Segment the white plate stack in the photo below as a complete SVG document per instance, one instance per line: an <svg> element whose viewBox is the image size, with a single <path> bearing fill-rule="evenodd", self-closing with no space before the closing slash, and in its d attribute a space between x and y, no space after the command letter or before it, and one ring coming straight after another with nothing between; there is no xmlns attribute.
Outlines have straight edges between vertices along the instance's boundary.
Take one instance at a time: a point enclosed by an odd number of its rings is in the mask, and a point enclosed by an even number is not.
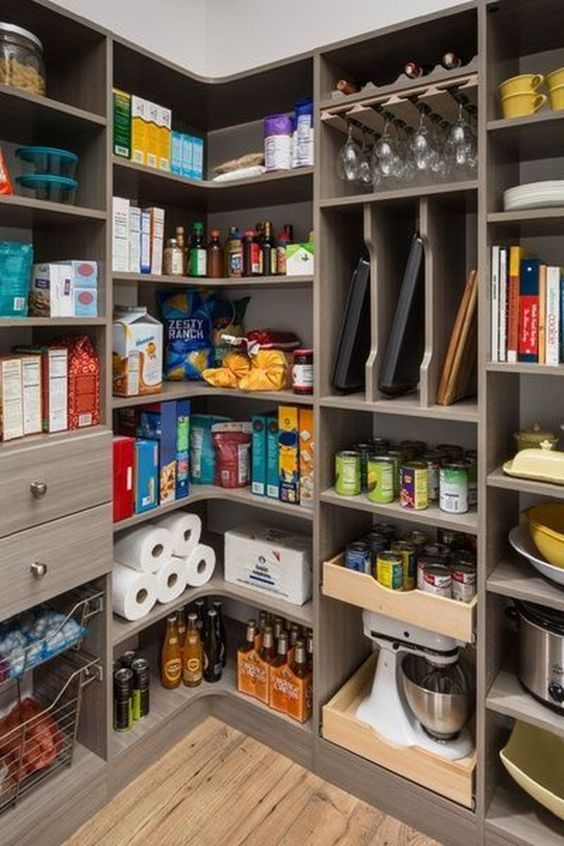
<svg viewBox="0 0 564 846"><path fill-rule="evenodd" d="M546 180L517 186L506 190L504 194L504 211L511 211L564 206L564 180Z"/></svg>

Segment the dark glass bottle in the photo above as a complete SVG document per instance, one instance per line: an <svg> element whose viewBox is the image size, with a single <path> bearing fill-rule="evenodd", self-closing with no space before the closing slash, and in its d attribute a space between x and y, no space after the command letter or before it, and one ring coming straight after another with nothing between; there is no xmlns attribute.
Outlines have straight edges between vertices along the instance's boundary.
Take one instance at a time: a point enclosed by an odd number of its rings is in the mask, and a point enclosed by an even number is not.
<svg viewBox="0 0 564 846"><path fill-rule="evenodd" d="M192 277L206 277L207 268L207 260L206 241L204 231L204 226L202 222L194 222L190 240L188 264L188 274Z"/></svg>
<svg viewBox="0 0 564 846"><path fill-rule="evenodd" d="M296 677L303 679L307 678L309 674L305 643L303 639L298 639L295 646L294 659L291 667L292 671Z"/></svg>
<svg viewBox="0 0 564 846"><path fill-rule="evenodd" d="M260 247L255 230L246 230L243 239L243 276L253 276L262 275L262 257Z"/></svg>
<svg viewBox="0 0 564 846"><path fill-rule="evenodd" d="M262 644L259 653L260 658L266 663L270 664L274 659L276 654L275 650L273 632L272 626L266 624L263 635Z"/></svg>
<svg viewBox="0 0 564 846"><path fill-rule="evenodd" d="M194 602L195 612L197 615L197 621L196 625L200 633L200 636L203 640L206 618L206 613L207 603L205 599L199 599Z"/></svg>
<svg viewBox="0 0 564 846"><path fill-rule="evenodd" d="M222 678L221 644L218 629L217 612L214 608L207 610L207 618L204 637L203 654L204 652L203 672L203 676L206 681L210 683L218 682Z"/></svg>
<svg viewBox="0 0 564 846"><path fill-rule="evenodd" d="M224 255L220 240L220 230L216 229L212 229L209 234L209 240L207 250L207 276L210 278L222 278L224 269Z"/></svg>
<svg viewBox="0 0 564 846"><path fill-rule="evenodd" d="M255 640L257 633L257 625L255 619L248 619L246 626L246 634L244 643L239 648L239 652L246 653L253 651L255 648Z"/></svg>
<svg viewBox="0 0 564 846"><path fill-rule="evenodd" d="M276 242L273 236L272 229L272 225L269 221L265 221L263 225L261 243L260 243L262 255L262 272L264 276L276 275L277 271L277 263Z"/></svg>
<svg viewBox="0 0 564 846"><path fill-rule="evenodd" d="M213 608L217 611L218 634L220 640L221 650L221 663L224 668L226 664L227 646L226 632L221 601L217 600L213 602Z"/></svg>

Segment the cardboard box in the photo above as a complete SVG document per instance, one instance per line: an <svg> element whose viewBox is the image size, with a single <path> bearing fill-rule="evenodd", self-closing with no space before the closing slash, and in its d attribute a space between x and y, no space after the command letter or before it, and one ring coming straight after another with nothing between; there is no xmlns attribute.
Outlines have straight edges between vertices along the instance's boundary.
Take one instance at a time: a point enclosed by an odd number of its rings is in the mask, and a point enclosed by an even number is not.
<svg viewBox="0 0 564 846"><path fill-rule="evenodd" d="M280 499L280 482L279 459L279 438L278 415L276 412L267 416L267 459L266 482L266 494L268 498Z"/></svg>
<svg viewBox="0 0 564 846"><path fill-rule="evenodd" d="M121 308L116 312L117 316L113 323L113 395L118 396L133 396L156 393L162 389L163 335L163 326L158 320L147 314L147 309L140 307Z"/></svg>
<svg viewBox="0 0 564 846"><path fill-rule="evenodd" d="M2 355L0 359L0 440L7 441L24 436L23 386L23 372L22 359L16 355Z"/></svg>
<svg viewBox="0 0 564 846"><path fill-rule="evenodd" d="M97 262L88 260L69 260L56 263L62 267L65 267L70 275L73 300L73 315L79 317L97 317L97 301L98 267Z"/></svg>
<svg viewBox="0 0 564 846"><path fill-rule="evenodd" d="M129 218L130 200L114 196L112 202L112 269L116 272L129 272Z"/></svg>
<svg viewBox="0 0 564 846"><path fill-rule="evenodd" d="M139 420L140 410L138 406L126 408L121 408L117 410L117 433L134 437L137 437L139 432Z"/></svg>
<svg viewBox="0 0 564 846"><path fill-rule="evenodd" d="M92 340L86 335L75 335L61 341L60 345L66 347L68 352L68 429L76 429L100 425L100 360Z"/></svg>
<svg viewBox="0 0 564 846"><path fill-rule="evenodd" d="M171 136L171 172L177 175L183 175L183 134L177 131L172 131Z"/></svg>
<svg viewBox="0 0 564 846"><path fill-rule="evenodd" d="M38 434L42 432L42 391L41 356L34 354L21 354L22 366L22 380L24 431L24 435Z"/></svg>
<svg viewBox="0 0 564 846"><path fill-rule="evenodd" d="M149 208L150 215L151 259L150 270L151 274L158 275L162 275L163 271L164 230L165 220L165 213L164 209L154 207Z"/></svg>
<svg viewBox="0 0 564 846"><path fill-rule="evenodd" d="M314 245L311 241L302 243L288 244L286 248L286 276L307 275L314 275Z"/></svg>
<svg viewBox="0 0 564 846"><path fill-rule="evenodd" d="M253 415L252 420L251 470L251 492L257 495L266 496L267 481L267 433L268 415Z"/></svg>
<svg viewBox="0 0 564 846"><path fill-rule="evenodd" d="M201 180L203 179L204 160L204 143L202 138L195 137L191 137L192 151L192 179Z"/></svg>
<svg viewBox="0 0 564 846"><path fill-rule="evenodd" d="M175 401L176 411L176 499L186 498L189 494L190 470L189 454L190 456L190 401L185 399Z"/></svg>
<svg viewBox="0 0 564 846"><path fill-rule="evenodd" d="M314 486L314 416L312 408L299 408L299 463L300 503L303 505L313 506Z"/></svg>
<svg viewBox="0 0 564 846"><path fill-rule="evenodd" d="M63 347L55 347L41 349L42 365L42 429L49 433L68 430L68 350Z"/></svg>
<svg viewBox="0 0 564 846"><path fill-rule="evenodd" d="M131 95L114 87L113 92L113 154L127 159L131 158Z"/></svg>
<svg viewBox="0 0 564 846"><path fill-rule="evenodd" d="M176 416L176 404L172 402L160 402L140 407L139 418L138 435L143 438L159 442L159 504L162 505L175 500L176 492L176 429L177 425Z"/></svg>
<svg viewBox="0 0 564 846"><path fill-rule="evenodd" d="M279 443L279 494L280 500L285 502L299 504L300 500L299 469L299 427L298 408L294 406L279 406L278 413Z"/></svg>
<svg viewBox="0 0 564 846"><path fill-rule="evenodd" d="M117 522L133 516L134 498L133 485L134 453L135 438L117 435L113 440L113 521Z"/></svg>
<svg viewBox="0 0 564 846"><path fill-rule="evenodd" d="M129 251L129 272L134 273L141 273L141 209L130 204L129 211L129 224L128 229Z"/></svg>
<svg viewBox="0 0 564 846"><path fill-rule="evenodd" d="M158 138L159 142L158 149L158 166L160 170L170 172L171 166L171 140L172 118L171 110L161 106L158 106Z"/></svg>
<svg viewBox="0 0 564 846"><path fill-rule="evenodd" d="M135 513L142 513L155 508L158 504L159 476L159 446L157 441L137 438L134 444L134 507Z"/></svg>
<svg viewBox="0 0 564 846"><path fill-rule="evenodd" d="M312 591L311 548L311 540L308 536L287 531L268 528L260 524L248 524L225 532L225 580L230 583L241 584L260 592L274 594L294 604L301 605L310 599Z"/></svg>
<svg viewBox="0 0 564 846"><path fill-rule="evenodd" d="M74 315L74 296L71 270L68 264L54 263L33 264L29 301L29 312L31 316L40 317L69 317Z"/></svg>
<svg viewBox="0 0 564 846"><path fill-rule="evenodd" d="M158 168L159 150L159 128L158 124L159 116L159 106L149 101L145 101L145 121L147 125L146 146L146 165L153 168Z"/></svg>
<svg viewBox="0 0 564 846"><path fill-rule="evenodd" d="M192 178L193 172L193 149L191 136L184 134L182 136L182 176L188 178Z"/></svg>
<svg viewBox="0 0 564 846"><path fill-rule="evenodd" d="M131 160L137 164L146 165L147 161L148 128L146 112L148 112L146 101L134 94L131 98Z"/></svg>
<svg viewBox="0 0 564 846"><path fill-rule="evenodd" d="M237 658L237 689L241 692L253 697L266 704L269 702L269 681L270 677L269 670L269 665L261 659L256 645L255 649L246 652L238 649Z"/></svg>
<svg viewBox="0 0 564 846"><path fill-rule="evenodd" d="M149 209L142 209L140 221L140 272L146 274L151 274L151 213Z"/></svg>

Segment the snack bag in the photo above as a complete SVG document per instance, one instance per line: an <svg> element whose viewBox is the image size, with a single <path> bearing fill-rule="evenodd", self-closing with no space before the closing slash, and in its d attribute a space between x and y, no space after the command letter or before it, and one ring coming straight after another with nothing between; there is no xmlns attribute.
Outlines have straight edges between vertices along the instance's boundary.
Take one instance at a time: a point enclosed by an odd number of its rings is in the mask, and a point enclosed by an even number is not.
<svg viewBox="0 0 564 846"><path fill-rule="evenodd" d="M165 293L160 298L161 313L165 326L165 347L164 378L170 380L201 380L203 371L210 367L213 361L213 349L212 334L213 326L212 317L214 298L210 296L206 301L198 291L185 291L178 293Z"/></svg>

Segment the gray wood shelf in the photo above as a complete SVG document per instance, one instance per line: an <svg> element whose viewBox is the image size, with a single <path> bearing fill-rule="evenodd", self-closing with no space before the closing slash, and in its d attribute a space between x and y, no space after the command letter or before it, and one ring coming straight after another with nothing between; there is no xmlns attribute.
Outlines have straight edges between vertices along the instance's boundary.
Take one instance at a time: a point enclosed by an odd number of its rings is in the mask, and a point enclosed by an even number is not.
<svg viewBox="0 0 564 846"><path fill-rule="evenodd" d="M478 180L461 180L450 182L438 183L430 185L416 185L384 191L375 191L340 197L323 198L319 202L320 208L338 208L369 203L392 203L403 200L428 196L436 196L472 193L477 192L478 186Z"/></svg>
<svg viewBox="0 0 564 846"><path fill-rule="evenodd" d="M525 560L518 560L506 559L499 563L487 580L487 589L490 593L531 602L554 608L564 613L564 588L544 578Z"/></svg>
<svg viewBox="0 0 564 846"><path fill-rule="evenodd" d="M68 223L104 222L107 216L105 211L96 209L81 207L76 205L59 203L14 195L15 196L0 196L0 226L30 228L35 224L53 225L57 224L64 225Z"/></svg>
<svg viewBox="0 0 564 846"><path fill-rule="evenodd" d="M542 482L509 476L503 472L502 468L498 468L487 475L487 483L489 487L534 494L555 499L564 499L564 486L546 482Z"/></svg>
<svg viewBox="0 0 564 846"><path fill-rule="evenodd" d="M324 396L320 398L319 403L321 407L332 408L413 417L427 417L439 420L449 420L470 423L477 423L479 418L478 406L475 399L469 399L461 401L449 406L441 406L437 405L427 406L422 405L417 397L409 395L387 400L369 401L363 393L355 393L347 395Z"/></svg>
<svg viewBox="0 0 564 846"><path fill-rule="evenodd" d="M523 160L558 157L562 149L561 141L564 124L564 111L553 111L548 107L535 114L524 117L512 119L497 119L488 121L487 130L500 145L511 155Z"/></svg>
<svg viewBox="0 0 564 846"><path fill-rule="evenodd" d="M119 273L113 272L114 282L144 285L148 284L177 287L195 286L200 287L204 286L209 287L261 289L266 288L307 288L313 284L313 276L306 275L298 276L266 276L211 278L200 278L130 273Z"/></svg>
<svg viewBox="0 0 564 846"><path fill-rule="evenodd" d="M487 222L520 237L550 236L554 235L559 236L564 235L564 207L554 207L517 211L501 211L489 213L487 217Z"/></svg>
<svg viewBox="0 0 564 846"><path fill-rule="evenodd" d="M561 821L544 809L508 779L504 779L495 792L486 816L486 846L490 843L488 834L497 835L503 839L495 841L495 845L506 843L516 846L564 846L564 828Z"/></svg>
<svg viewBox="0 0 564 846"><path fill-rule="evenodd" d="M486 697L486 706L491 710L509 717L526 722L553 733L557 736L564 738L564 716L559 715L538 701L522 687L514 670L507 668L502 668L497 675Z"/></svg>
<svg viewBox="0 0 564 846"><path fill-rule="evenodd" d="M39 143L47 136L63 136L70 140L74 137L81 136L106 127L107 123L106 117L67 104L63 102L5 85L0 83L0 111L3 117L2 134L3 139L20 143L24 136L30 144L33 140Z"/></svg>
<svg viewBox="0 0 564 846"><path fill-rule="evenodd" d="M130 407L156 402L182 398L221 396L258 401L273 402L282 405L313 405L313 396L308 396L296 394L289 390L273 391L251 391L247 392L236 389L217 388L202 381L196 382L181 381L177 382L163 382L164 387L161 392L147 395L127 397L113 396L112 405L114 409Z"/></svg>
<svg viewBox="0 0 564 846"><path fill-rule="evenodd" d="M486 368L488 372L499 373L510 373L531 376L560 376L564 375L564 365L547 365L532 363L521 362L517 363L493 362L488 362Z"/></svg>
<svg viewBox="0 0 564 846"><path fill-rule="evenodd" d="M63 326L71 327L92 326L105 326L107 321L105 317L40 317L8 318L0 317L0 328L52 327Z"/></svg>

